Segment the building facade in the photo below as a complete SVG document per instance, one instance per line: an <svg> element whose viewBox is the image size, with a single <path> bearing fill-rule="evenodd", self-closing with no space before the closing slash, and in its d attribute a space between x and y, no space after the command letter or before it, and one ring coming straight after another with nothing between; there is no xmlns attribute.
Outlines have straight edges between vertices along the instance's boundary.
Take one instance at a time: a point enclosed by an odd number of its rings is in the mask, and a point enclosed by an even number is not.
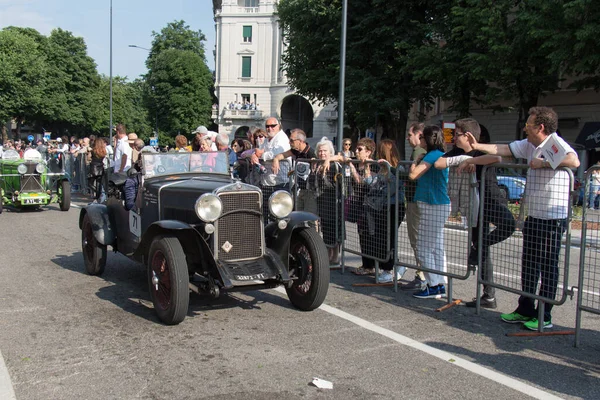
<svg viewBox="0 0 600 400"><path fill-rule="evenodd" d="M213 0L216 27L215 64L215 88L218 104L213 107L213 118L219 129L219 133L226 133L231 137L245 137L245 132L254 127L264 127L265 120L270 116L279 117L283 130L301 128L306 132L310 142L314 142L325 136L331 138L337 135L337 113L333 105L324 106L312 103L305 98L296 94L292 88L288 87L285 73L282 69L282 56L284 48L277 10L277 0Z"/></svg>

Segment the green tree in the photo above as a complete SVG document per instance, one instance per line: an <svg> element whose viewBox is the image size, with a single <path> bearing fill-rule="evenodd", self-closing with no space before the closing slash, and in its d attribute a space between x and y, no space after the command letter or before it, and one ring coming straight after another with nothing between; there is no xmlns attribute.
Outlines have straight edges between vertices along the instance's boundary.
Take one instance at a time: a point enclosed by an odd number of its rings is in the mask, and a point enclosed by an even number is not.
<svg viewBox="0 0 600 400"><path fill-rule="evenodd" d="M153 62L153 68L147 79L154 102L150 112L156 113L159 129L170 133L172 137L179 133L188 133L201 124L207 125L210 120L212 107L212 99L209 91L212 86L212 77L206 65L198 54L192 52L173 49L169 49L161 52Z"/></svg>
<svg viewBox="0 0 600 400"><path fill-rule="evenodd" d="M418 1L392 2L380 0L368 0L350 3L348 11L345 96L345 119L351 126L364 128L377 125L383 129L383 135L395 139L403 149L405 128L409 109L415 100L429 101L433 93L432 82L417 74L411 61L415 55L422 55L423 43L434 41L433 37L427 35L436 8L426 7L426 2ZM289 83L300 94L317 101L326 102L338 100L341 17L341 2L337 0L281 0L278 9L287 47L283 57L284 67Z"/></svg>
<svg viewBox="0 0 600 400"><path fill-rule="evenodd" d="M585 88L593 88L597 91L600 90L600 44L598 40L598 33L600 29L600 2L593 0L572 0L564 2L564 25L560 26L552 37L555 51L551 58L558 67L562 68L565 75L573 76L574 81L570 86L580 91Z"/></svg>
<svg viewBox="0 0 600 400"><path fill-rule="evenodd" d="M46 79L47 66L44 53L40 50L39 45L31 36L13 29L3 29L0 33L0 119L3 123L15 118L17 122L18 135L22 123L27 120L31 120L39 113L42 106Z"/></svg>
<svg viewBox="0 0 600 400"><path fill-rule="evenodd" d="M204 43L205 37L201 31L193 31L182 21L176 21L169 24L158 33L153 31L153 39L151 51L146 62L149 70L146 76L145 103L149 111L150 121L154 117L160 131L169 133L173 138L178 132L187 133L200 124L209 125L212 110L214 86L213 77L206 63Z"/></svg>

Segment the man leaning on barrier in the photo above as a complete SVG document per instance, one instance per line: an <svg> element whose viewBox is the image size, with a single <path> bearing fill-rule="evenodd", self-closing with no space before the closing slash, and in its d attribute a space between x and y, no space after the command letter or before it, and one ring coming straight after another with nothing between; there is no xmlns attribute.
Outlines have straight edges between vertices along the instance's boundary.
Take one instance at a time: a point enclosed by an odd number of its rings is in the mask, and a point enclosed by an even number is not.
<svg viewBox="0 0 600 400"><path fill-rule="evenodd" d="M552 169L550 163L542 157L542 147L557 129L558 119L556 112L549 107L531 107L524 129L528 139L513 142L507 145L501 144L479 144L471 134L467 134L468 139L474 149L491 154L527 159L530 168L528 172L526 198L528 213L523 230L522 274L522 290L527 293L536 294L538 280L540 280L539 296L554 300L557 291L559 271L558 266L562 235L566 231L568 211L570 204L570 187L569 176L566 171ZM509 323L523 323L527 329L538 330L537 310L534 299L521 295L516 311L508 314L501 314L502 320ZM554 139L565 149L567 154L558 166L577 169L580 163L576 153L559 135L553 135ZM552 328L551 314L552 304L545 304L543 327Z"/></svg>
<svg viewBox="0 0 600 400"><path fill-rule="evenodd" d="M298 128L296 128L291 131L289 141L291 148L288 150L275 156L273 159L272 169L275 174L278 174L280 169L279 162L291 156L295 159L316 159L316 153L306 141L306 135L304 131ZM307 189L307 176L310 171L310 167L306 168L306 176L300 173L302 164L296 166L298 179L297 184L299 190L296 202L296 210L307 211L316 214L318 213L316 195L315 191ZM308 167L305 163L304 167Z"/></svg>

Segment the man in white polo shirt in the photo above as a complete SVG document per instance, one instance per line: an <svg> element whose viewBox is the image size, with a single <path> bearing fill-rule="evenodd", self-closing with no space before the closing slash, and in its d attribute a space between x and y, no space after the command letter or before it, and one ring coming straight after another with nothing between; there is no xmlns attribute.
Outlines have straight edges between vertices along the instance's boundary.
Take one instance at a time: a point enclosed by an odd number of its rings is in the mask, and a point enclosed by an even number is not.
<svg viewBox="0 0 600 400"><path fill-rule="evenodd" d="M545 298L554 299L556 295L559 275L558 267L562 236L566 230L568 211L570 204L570 181L567 171L552 168L549 162L543 158L542 148L551 135L557 131L558 117L555 111L547 107L531 107L524 130L528 138L508 144L480 144L468 133L469 142L473 148L491 154L526 159L530 167L527 176L527 185L525 199L529 211L523 228L522 283L522 291L529 293L536 294L538 279L540 282L539 295ZM526 328L537 331L539 324L534 299L520 295L518 308L510 314L501 314L501 319L508 323L523 323ZM576 152L558 135L554 135L555 140L565 149L566 155L558 167L577 168L580 163ZM552 328L551 316L552 304L545 304L543 327Z"/></svg>
<svg viewBox="0 0 600 400"><path fill-rule="evenodd" d="M114 157L115 173L125 172L131 167L132 159L132 149L129 144L125 126L123 124L119 124L116 126L117 138L117 143Z"/></svg>

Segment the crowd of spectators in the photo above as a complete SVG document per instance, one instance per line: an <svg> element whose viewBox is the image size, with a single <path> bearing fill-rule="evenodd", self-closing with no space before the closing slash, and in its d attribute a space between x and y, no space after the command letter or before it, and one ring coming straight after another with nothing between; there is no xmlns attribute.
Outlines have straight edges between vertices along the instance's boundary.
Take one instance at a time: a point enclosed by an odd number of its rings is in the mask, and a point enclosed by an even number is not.
<svg viewBox="0 0 600 400"><path fill-rule="evenodd" d="M552 169L541 153L541 147L556 130L558 117L553 110L545 107L535 107L530 110L526 126L527 138L507 145L489 144L475 119L456 120L453 149L446 153L443 132L438 126L411 125L406 139L413 149L410 166L404 169L395 141L384 139L377 144L370 138L361 138L353 149L350 139L344 139L342 152L335 154L333 143L324 137L314 151L306 141L306 134L299 128L285 133L276 117L266 118L265 129L257 128L248 133L248 138L231 140L227 135L209 131L204 125L197 128L190 143L184 134L175 138L177 152L227 152L232 173L240 179L260 187L263 192L264 218L269 216L267 199L276 190L297 190L296 209L315 213L320 217L319 226L329 253L329 264L339 263L341 222L345 220L357 225L362 264L353 271L358 275L374 275L375 260L381 260L379 282L389 282L402 277L407 268L400 268L396 277L393 273L396 232L406 216L409 240L418 262L425 272L416 271L415 279L401 288L414 291L415 298L439 298L445 296L447 262L444 247L444 227L451 211L451 198L448 187L450 166L468 174L464 186L472 199L486 198L481 221L475 212L469 218L473 232L468 264L482 267L483 280L493 280L493 270L489 257L490 247L510 237L515 229L515 221L499 191L493 167L482 177L483 166L503 161L502 157L514 156L527 159L531 169L528 181L528 214L523 232L523 291L534 294L539 290L541 296L554 299L557 288L558 259L569 203L568 181L561 170ZM69 153L76 161L74 175L87 171L84 177L98 200L103 195L102 178L111 167L117 173L124 173L137 164L145 143L134 133L127 133L124 125L118 124L114 142L91 135L82 139L62 137L52 141L37 140L35 144L8 140L2 149L15 149L21 155L31 147L48 157ZM531 297L521 296L515 312L500 316L507 323L524 323L528 329L537 329L541 322L545 328L551 327L551 305L547 304L543 322L537 321L535 304ZM473 307L479 299L483 307L496 308L494 288L486 286L482 297L466 304ZM556 137L568 154L560 165L570 168L579 167L577 155L567 143ZM252 102L227 104L229 109L259 109ZM346 215L341 216L341 193L347 198ZM485 178L485 194L473 188ZM458 205L463 213L470 214L473 203L466 208L463 203ZM292 168L297 169L295 186L291 185ZM458 194L452 201L463 202Z"/></svg>

